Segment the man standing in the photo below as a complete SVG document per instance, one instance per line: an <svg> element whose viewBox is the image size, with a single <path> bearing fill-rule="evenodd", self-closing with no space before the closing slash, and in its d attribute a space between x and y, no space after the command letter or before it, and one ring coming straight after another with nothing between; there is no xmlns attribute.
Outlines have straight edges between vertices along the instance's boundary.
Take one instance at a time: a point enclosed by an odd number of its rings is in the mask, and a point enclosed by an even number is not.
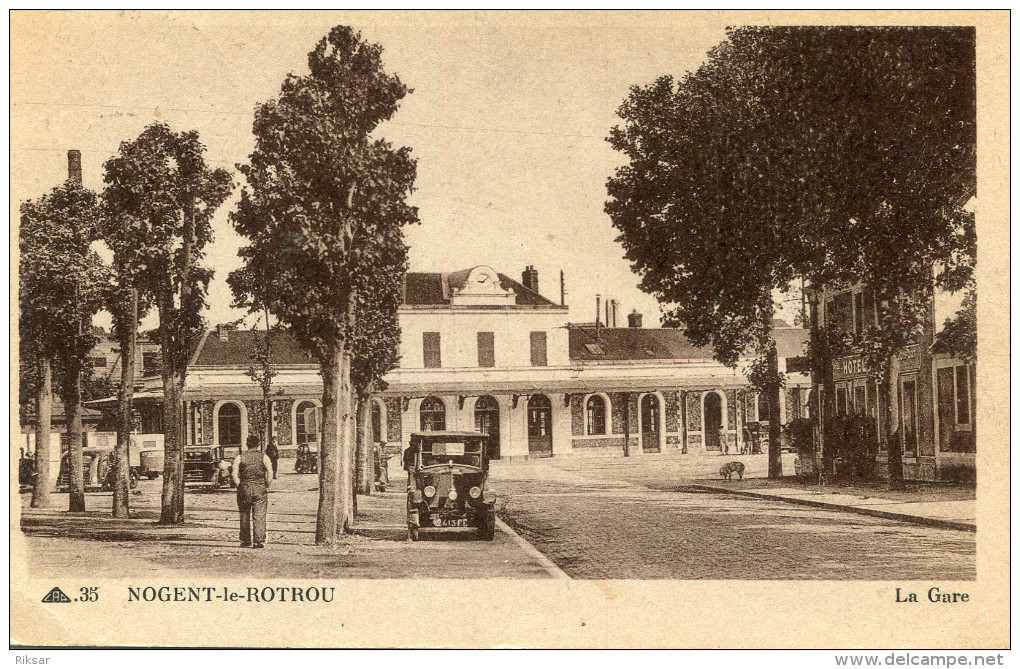
<svg viewBox="0 0 1020 669"><path fill-rule="evenodd" d="M279 454L279 450L275 443L275 439L270 438L265 452L269 459L272 465L272 475L273 479L277 479L277 471Z"/></svg>
<svg viewBox="0 0 1020 669"><path fill-rule="evenodd" d="M240 515L240 540L243 547L263 548L266 538L266 519L268 503L268 489L272 475L272 464L267 456L259 450L259 440L257 436L252 435L247 438L247 448L233 461L232 472L233 480L237 487L237 502ZM252 524L254 520L254 543L252 535Z"/></svg>

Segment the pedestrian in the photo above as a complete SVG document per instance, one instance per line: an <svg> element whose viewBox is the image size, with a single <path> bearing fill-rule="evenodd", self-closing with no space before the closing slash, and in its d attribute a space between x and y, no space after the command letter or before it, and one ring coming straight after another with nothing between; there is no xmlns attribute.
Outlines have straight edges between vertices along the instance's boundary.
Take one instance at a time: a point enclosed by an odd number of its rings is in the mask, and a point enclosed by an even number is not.
<svg viewBox="0 0 1020 669"><path fill-rule="evenodd" d="M271 438L270 439L265 452L271 462L272 466L273 479L277 479L277 473L279 454L279 450L275 443L275 439Z"/></svg>
<svg viewBox="0 0 1020 669"><path fill-rule="evenodd" d="M252 435L247 438L247 448L233 461L232 472L233 480L237 487L237 502L240 515L240 540L243 547L263 548L266 540L266 520L268 501L269 478L273 468L269 458L259 450L259 437ZM252 524L254 524L254 538L252 534Z"/></svg>

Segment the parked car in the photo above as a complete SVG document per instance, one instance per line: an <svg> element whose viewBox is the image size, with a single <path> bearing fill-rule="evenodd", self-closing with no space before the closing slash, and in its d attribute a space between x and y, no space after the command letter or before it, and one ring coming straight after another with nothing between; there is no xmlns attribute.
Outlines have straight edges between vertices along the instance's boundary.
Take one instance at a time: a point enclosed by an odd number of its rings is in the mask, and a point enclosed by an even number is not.
<svg viewBox="0 0 1020 669"><path fill-rule="evenodd" d="M146 477L150 480L156 479L164 469L164 453L162 449L142 450L139 456L140 461L139 470L140 475Z"/></svg>
<svg viewBox="0 0 1020 669"><path fill-rule="evenodd" d="M218 461L213 461L212 447L206 445L185 448L184 456L183 475L184 482L212 482L218 470Z"/></svg>
<svg viewBox="0 0 1020 669"><path fill-rule="evenodd" d="M404 452L403 463L408 475L407 512L408 540L418 541L420 529L426 527L442 528L477 527L482 539L493 540L495 530L495 492L488 486L488 471L487 434L475 432L425 432L412 434L409 446Z"/></svg>
<svg viewBox="0 0 1020 669"><path fill-rule="evenodd" d="M295 464L295 472L300 473L317 473L318 469L318 445L314 443L304 443L298 445L297 450Z"/></svg>
<svg viewBox="0 0 1020 669"><path fill-rule="evenodd" d="M102 448L85 448L83 452L83 476L85 490L96 489L106 491L114 490L114 449ZM66 452L62 455L57 482L57 490L66 491L70 486L70 453ZM139 478L139 472L137 467L129 467L129 482L132 489L137 485Z"/></svg>

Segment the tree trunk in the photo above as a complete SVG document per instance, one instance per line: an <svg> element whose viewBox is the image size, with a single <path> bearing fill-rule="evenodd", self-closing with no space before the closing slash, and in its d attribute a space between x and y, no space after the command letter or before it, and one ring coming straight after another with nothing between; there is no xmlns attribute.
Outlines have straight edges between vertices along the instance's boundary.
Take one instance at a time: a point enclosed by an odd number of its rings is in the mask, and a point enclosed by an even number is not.
<svg viewBox="0 0 1020 669"><path fill-rule="evenodd" d="M122 328L123 335L120 343L122 367L118 396L118 409L117 440L115 449L113 501L112 506L112 516L116 518L129 518L129 451L131 434L133 430L132 417L132 403L134 387L135 358L137 325L138 293L137 289L132 289L132 306L130 314L131 321L126 328Z"/></svg>
<svg viewBox="0 0 1020 669"><path fill-rule="evenodd" d="M351 530L354 520L356 451L356 428L355 409L356 399L350 379L351 361L351 352L344 350L342 368L343 374L341 388L343 401L338 403L342 411L340 418L342 429L340 433L340 464L337 495L337 533L346 533Z"/></svg>
<svg viewBox="0 0 1020 669"><path fill-rule="evenodd" d="M337 537L337 496L339 467L341 411L342 377L343 358L337 346L329 358L319 365L323 382L322 411L322 429L320 437L319 458L319 497L317 514L315 542L319 545L336 543Z"/></svg>
<svg viewBox="0 0 1020 669"><path fill-rule="evenodd" d="M184 520L183 440L184 439L182 394L183 380L170 369L171 365L164 355L163 376L163 426L165 459L161 506L160 524L181 524ZM164 336L164 351L170 350L165 341L169 338Z"/></svg>
<svg viewBox="0 0 1020 669"><path fill-rule="evenodd" d="M894 386L895 380L893 357L889 356L884 363L882 384L883 388L884 400L879 403L886 436L887 434L889 483L890 489L896 490L903 489L904 485L903 460L903 435L897 431L891 404L896 395Z"/></svg>
<svg viewBox="0 0 1020 669"><path fill-rule="evenodd" d="M766 391L770 408L769 415L769 441L768 464L768 478L777 479L782 477L782 453L780 440L781 436L780 414L781 390L778 362L778 353L774 342L768 351L766 359L769 370L770 384Z"/></svg>
<svg viewBox="0 0 1020 669"><path fill-rule="evenodd" d="M44 507L48 504L51 486L50 475L50 440L52 405L52 374L51 361L46 358L39 360L39 384L37 392L37 415L35 456L36 472L36 480L34 485L30 506L34 508Z"/></svg>
<svg viewBox="0 0 1020 669"><path fill-rule="evenodd" d="M190 189L185 194L183 211L182 251L183 261L180 273L180 308L175 318L170 315L174 313L172 297L168 297L160 310L161 342L163 354L163 383L164 389L163 424L165 461L161 505L160 524L180 524L184 522L184 487L183 472L184 430L182 393L187 369L187 352L185 328L181 321L191 304L192 283L191 270L194 262L192 250L194 243L195 225L194 196ZM176 328L176 337L171 336L170 328Z"/></svg>
<svg viewBox="0 0 1020 669"><path fill-rule="evenodd" d="M67 390L64 400L68 429L69 453L68 462L70 470L69 483L69 504L68 511L73 512L82 512L86 511L85 494L82 422L81 411L81 373L78 369Z"/></svg>
<svg viewBox="0 0 1020 669"><path fill-rule="evenodd" d="M359 399L357 410L357 424L356 428L357 442L357 470L358 484L356 488L358 494L368 495L372 493L374 485L374 446L371 427L371 401L370 396L366 395Z"/></svg>

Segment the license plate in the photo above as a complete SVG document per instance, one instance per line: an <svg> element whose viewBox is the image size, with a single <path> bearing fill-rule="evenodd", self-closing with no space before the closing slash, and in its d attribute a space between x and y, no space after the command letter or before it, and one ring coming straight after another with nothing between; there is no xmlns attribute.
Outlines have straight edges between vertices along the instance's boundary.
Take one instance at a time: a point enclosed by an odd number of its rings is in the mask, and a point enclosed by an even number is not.
<svg viewBox="0 0 1020 669"><path fill-rule="evenodd" d="M468 527L468 519L464 518L436 518L432 520L437 527Z"/></svg>

